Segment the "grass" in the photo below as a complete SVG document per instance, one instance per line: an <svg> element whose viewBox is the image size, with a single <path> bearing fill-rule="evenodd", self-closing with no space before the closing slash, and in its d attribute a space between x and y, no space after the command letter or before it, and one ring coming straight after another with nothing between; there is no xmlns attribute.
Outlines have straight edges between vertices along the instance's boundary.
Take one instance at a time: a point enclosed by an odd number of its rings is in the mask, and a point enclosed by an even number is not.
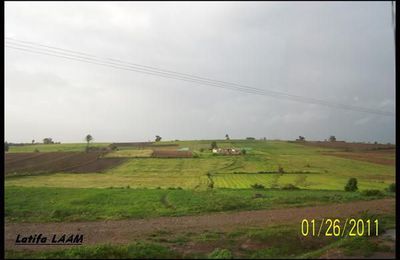
<svg viewBox="0 0 400 260"><path fill-rule="evenodd" d="M200 157L183 159L135 158L149 155L147 150L127 148L109 153L106 157L129 157L125 163L104 173L88 173L80 174L58 173L29 176L5 176L5 220L12 222L58 222L85 221L207 214L213 212L235 211L307 206L391 197L396 195L383 190L395 181L395 166L377 164L321 154L320 151L333 150L280 141L216 140L219 147L248 148L246 156L213 156L209 149L211 140L161 142L165 144L179 144L174 149L187 147ZM292 258L317 258L330 249L339 249L346 253L366 251L369 255L384 248L370 244L370 239L342 239L338 240L321 238L307 239L299 235L299 225L267 228L240 228L227 233L205 232L199 235L165 234L172 237L167 239L160 234L154 236L151 243L141 242L125 245L109 245L83 246L62 250L39 252L24 252L6 251L6 258L163 258L188 257L167 248L183 246L187 243L214 243L219 245L197 256L202 257L218 258L222 257L269 258L287 257ZM84 151L86 144L75 144L10 146L10 152L33 152L36 148L41 152L68 151ZM344 192L344 187L350 177L357 177L359 192ZM393 226L393 218L383 218L382 227ZM288 184L297 186L300 190L281 190ZM255 248L240 248L247 240L254 244ZM251 190L253 184L263 185L265 189ZM280 166L284 169L284 174L276 174ZM107 146L106 142L91 146Z"/></svg>
<svg viewBox="0 0 400 260"><path fill-rule="evenodd" d="M114 151L105 155L105 157L115 158L124 157L130 158L149 157L152 155L153 151L154 150L148 149L142 149L144 150L138 149L125 149L123 150Z"/></svg>
<svg viewBox="0 0 400 260"><path fill-rule="evenodd" d="M133 189L129 188L97 189L26 187L10 187L5 187L5 217L7 221L18 222L46 222L69 221L86 221L114 219L141 218L147 218L163 216L176 216L204 214L208 212L234 211L302 206L309 206L323 204L374 199L374 197L364 196L358 192L330 191L316 190L312 191L306 190L257 190L245 189L241 190L225 189L219 189L199 191L178 189ZM262 194L255 198L255 193Z"/></svg>
<svg viewBox="0 0 400 260"><path fill-rule="evenodd" d="M33 252L21 251L6 251L5 258L8 259L133 259L170 259L179 257L179 255L168 248L159 244L142 242L137 242L126 245L107 245L85 246L79 246L66 249Z"/></svg>
<svg viewBox="0 0 400 260"><path fill-rule="evenodd" d="M264 227L239 227L229 231L207 231L200 233L185 232L181 233L173 233L164 230L160 230L141 238L138 242L131 242L125 245L117 245L113 244L90 246L82 246L56 250L31 252L23 251L22 252L6 250L5 259L20 258L34 258L51 259L65 258L74 259L78 258L95 259L126 258L134 259L141 258L159 259L164 258L191 258L228 259L232 258L259 259L277 258L290 259L302 259L319 258L330 250L339 251L343 256L364 257L372 256L378 252L390 252L389 247L376 241L376 237L358 237L354 238L346 237L303 237L299 230L299 223L295 224L279 225ZM394 214L389 215L377 215L373 217L379 219L382 226L382 230L386 230L395 226L396 219ZM366 215L354 216L360 218L371 217ZM191 249L197 248L197 252Z"/></svg>
<svg viewBox="0 0 400 260"><path fill-rule="evenodd" d="M321 148L307 147L302 145L280 141L246 141L233 140L229 141L218 141L217 145L229 147L246 147L252 150L243 156L214 156L207 150L200 153L199 149L208 147L211 141L178 141L179 147L188 147L199 155L199 158L172 158L168 159L156 158L131 158L121 165L104 173L91 173L76 175L59 173L43 176L29 176L22 178L6 177L5 185L10 185L30 187L56 187L89 188L123 187L127 185L133 188L180 187L188 189L207 189L208 173L214 182L214 188L230 188L237 189L247 188L256 183L262 184L266 187L280 187L288 184L292 184L304 189L324 189L337 190L342 189L350 177L357 177L360 190L385 188L391 183L395 181L395 170L393 166L376 164L320 154ZM107 157L135 157L148 156L148 150L131 149L111 152ZM82 149L86 144L62 144L60 145L42 145L49 148L60 146L67 150ZM271 174L267 172L277 172L280 166L284 169L283 175ZM33 145L12 148L25 149L34 149Z"/></svg>

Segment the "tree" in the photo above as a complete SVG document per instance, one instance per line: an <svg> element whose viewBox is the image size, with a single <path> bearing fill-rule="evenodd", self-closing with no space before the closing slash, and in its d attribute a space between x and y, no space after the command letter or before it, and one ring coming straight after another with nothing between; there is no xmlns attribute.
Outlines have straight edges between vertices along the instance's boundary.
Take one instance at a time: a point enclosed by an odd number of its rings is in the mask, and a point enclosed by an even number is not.
<svg viewBox="0 0 400 260"><path fill-rule="evenodd" d="M334 136L330 136L329 139L330 142L335 142L336 141L336 137Z"/></svg>
<svg viewBox="0 0 400 260"><path fill-rule="evenodd" d="M8 142L5 142L4 144L4 148L6 152L9 151L9 146Z"/></svg>
<svg viewBox="0 0 400 260"><path fill-rule="evenodd" d="M211 144L211 149L217 149L218 147L216 141L213 141Z"/></svg>
<svg viewBox="0 0 400 260"><path fill-rule="evenodd" d="M295 140L298 141L305 141L305 137L303 136L299 136L299 138Z"/></svg>
<svg viewBox="0 0 400 260"><path fill-rule="evenodd" d="M156 137L155 141L157 142L161 141L162 137L158 135L156 135Z"/></svg>
<svg viewBox="0 0 400 260"><path fill-rule="evenodd" d="M353 192L358 190L357 183L357 179L355 178L350 178L348 181L348 182L345 187L345 191L349 191Z"/></svg>
<svg viewBox="0 0 400 260"><path fill-rule="evenodd" d="M44 144L54 144L54 140L53 142L52 138L44 138L43 141Z"/></svg>
<svg viewBox="0 0 400 260"><path fill-rule="evenodd" d="M32 140L32 144L36 143L35 142L35 140Z"/></svg>
<svg viewBox="0 0 400 260"><path fill-rule="evenodd" d="M86 135L85 139L87 143L86 151L88 152L89 150L89 144L91 140L92 142L93 138L89 133L88 135Z"/></svg>
<svg viewBox="0 0 400 260"><path fill-rule="evenodd" d="M227 133L225 136L226 140L230 140L229 135Z"/></svg>

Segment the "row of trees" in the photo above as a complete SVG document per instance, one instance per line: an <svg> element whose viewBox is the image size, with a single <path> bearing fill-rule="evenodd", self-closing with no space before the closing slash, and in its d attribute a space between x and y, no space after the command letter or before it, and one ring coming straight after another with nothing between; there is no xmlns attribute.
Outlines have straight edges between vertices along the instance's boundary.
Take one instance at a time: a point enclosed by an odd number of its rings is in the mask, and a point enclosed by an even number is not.
<svg viewBox="0 0 400 260"><path fill-rule="evenodd" d="M332 136L329 137L329 141L331 142L335 142L336 141L336 137L332 135ZM303 136L299 136L299 138L295 140L298 141L306 141L305 137ZM326 142L326 139L325 140Z"/></svg>

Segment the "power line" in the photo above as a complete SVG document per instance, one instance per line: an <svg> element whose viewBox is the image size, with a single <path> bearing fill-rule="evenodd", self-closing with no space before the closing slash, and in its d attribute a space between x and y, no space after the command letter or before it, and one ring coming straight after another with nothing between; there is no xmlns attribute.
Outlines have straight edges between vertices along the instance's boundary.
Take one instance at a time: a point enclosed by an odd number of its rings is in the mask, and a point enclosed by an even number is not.
<svg viewBox="0 0 400 260"><path fill-rule="evenodd" d="M216 80L211 79L188 74L161 69L154 67L142 65L110 58L105 58L83 52L74 51L42 44L18 40L6 37L6 47L17 50L38 54L45 55L94 64L119 69L138 72L152 75L195 83L205 85L228 89L247 93L286 99L305 103L309 103L327 106L335 108L350 110L361 112L390 116L394 116L394 113L361 107L337 103L329 101L293 95L285 93L255 88L239 84Z"/></svg>
<svg viewBox="0 0 400 260"><path fill-rule="evenodd" d="M347 105L330 103L326 103L326 101L318 100L290 95L277 92L273 93L268 93L267 95L280 98L284 98L302 102L305 102L317 104L326 105L338 108L344 108L351 109L356 111L365 112L376 113L384 115L389 115L385 112L357 107ZM36 53L59 57L91 63L106 66L111 64L109 63L99 63L97 59L95 63L91 57L89 62L86 57L79 56L67 54L67 58L65 52L68 50L56 48L62 50L62 56L58 55L61 52L57 51L57 55L54 55L55 51L46 49L46 50L36 48L32 51L32 45L27 49L27 45L23 45L24 48L20 48L8 45L7 47ZM249 93L256 94L265 94L263 90L253 88L251 89L236 88L234 89L230 85L229 89L237 90ZM170 75L166 76L164 72L162 76L158 72L157 76L161 76L188 81L208 85L210 85L209 82L205 82L191 79L183 78L178 78L174 74L172 78ZM147 71L139 70L136 69L132 71L145 73L154 75L154 70L152 74ZM116 64L120 66L116 67L114 62L111 67L121 69L126 69L126 67L123 67L119 64ZM214 82L213 86L227 88L227 86L217 86ZM97 56L91 55L85 55L95 57ZM21 47L22 46L17 44L17 46ZM77 56L80 59L76 59ZM131 68L127 70L132 70ZM42 51L46 51L45 53ZM16 43L10 43L15 44Z"/></svg>

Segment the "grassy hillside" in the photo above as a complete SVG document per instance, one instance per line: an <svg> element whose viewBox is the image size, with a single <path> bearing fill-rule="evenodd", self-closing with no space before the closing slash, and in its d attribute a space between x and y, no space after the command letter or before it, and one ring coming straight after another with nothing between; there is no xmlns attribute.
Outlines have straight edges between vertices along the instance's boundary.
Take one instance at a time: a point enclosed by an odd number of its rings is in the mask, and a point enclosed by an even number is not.
<svg viewBox="0 0 400 260"><path fill-rule="evenodd" d="M339 191L331 191L317 190L313 191L303 190L285 190L217 189L205 191L158 189L131 189L127 187L122 189L95 189L59 188L5 187L5 216L7 221L40 222L63 221L75 221L109 219L141 218L203 214L209 212L246 210L317 205L329 203L336 203L357 200L367 200L375 198L358 193ZM384 196L394 196L392 193Z"/></svg>
<svg viewBox="0 0 400 260"><path fill-rule="evenodd" d="M111 153L106 156L129 157L126 162L103 173L92 173L78 174L59 173L44 175L6 178L6 185L42 187L96 188L123 187L128 185L133 188L181 187L187 189L206 189L211 181L214 188L248 188L257 182L268 188L281 187L287 184L292 184L304 189L319 189L342 190L348 179L352 177L358 178L360 190L371 189L383 189L389 184L395 181L395 170L393 165L385 165L327 155L320 152L327 148L309 147L298 144L281 141L234 141L217 141L218 146L248 148L247 154L239 156L214 156L208 149L212 141L186 141L172 142L180 145L176 148L189 147L199 158L170 158L166 159L156 158L131 158L135 156L149 156L149 150L124 150ZM81 149L84 144L74 146L60 145L60 149ZM283 170L283 174L278 174L279 167Z"/></svg>

